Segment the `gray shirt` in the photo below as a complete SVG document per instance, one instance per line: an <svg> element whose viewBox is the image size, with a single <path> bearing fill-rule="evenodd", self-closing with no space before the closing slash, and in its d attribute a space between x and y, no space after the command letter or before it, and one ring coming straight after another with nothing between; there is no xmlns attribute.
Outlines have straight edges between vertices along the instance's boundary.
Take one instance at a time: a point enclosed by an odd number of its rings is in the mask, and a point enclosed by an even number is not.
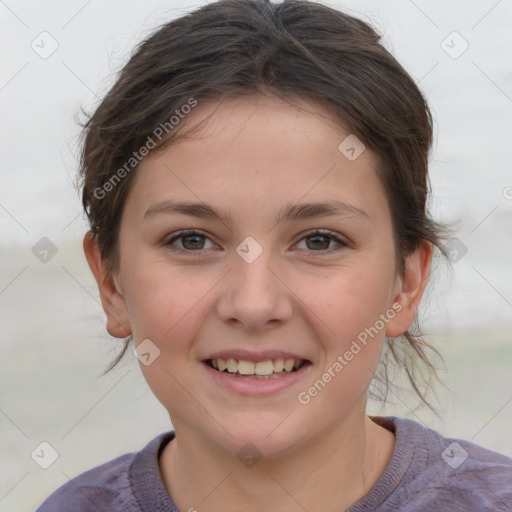
<svg viewBox="0 0 512 512"><path fill-rule="evenodd" d="M379 479L366 496L349 508L346 512L433 512L483 512L512 511L512 459L464 440L445 438L435 431L409 419L388 416L371 418L395 434L396 442L391 460ZM165 445L174 438L174 432L168 432L156 437L139 452L126 454L94 468L76 477L58 489L35 512L96 512L100 511L123 512L180 512L167 492L159 471L158 458Z"/></svg>

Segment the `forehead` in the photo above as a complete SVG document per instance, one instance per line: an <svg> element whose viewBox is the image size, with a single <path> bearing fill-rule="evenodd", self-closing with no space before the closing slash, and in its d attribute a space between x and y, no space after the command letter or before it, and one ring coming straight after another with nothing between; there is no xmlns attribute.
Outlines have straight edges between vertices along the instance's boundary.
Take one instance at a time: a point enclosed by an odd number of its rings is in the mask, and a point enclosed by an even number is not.
<svg viewBox="0 0 512 512"><path fill-rule="evenodd" d="M230 96L218 101L198 102L198 106L181 120L179 129L185 131L193 129L189 142L203 143L216 142L224 145L232 143L231 152L237 152L237 142L252 140L254 148L259 149L264 147L275 152L280 146L284 152L292 142L303 143L307 141L308 145L324 149L338 139L341 134L349 132L340 125L323 105L297 96L287 99L279 97L260 94ZM243 149L251 149L245 144Z"/></svg>
<svg viewBox="0 0 512 512"><path fill-rule="evenodd" d="M187 137L171 143L164 149L146 157L139 166L131 191L140 209L158 200L175 199L192 199L218 205L226 209L265 209L273 205L277 210L285 203L304 201L343 200L363 204L377 215L379 210L386 206L382 187L377 177L375 156L354 135L337 123L323 106L296 98L292 102L271 96L254 95L228 98L220 102L200 103L181 120L178 129L184 131L201 126Z"/></svg>

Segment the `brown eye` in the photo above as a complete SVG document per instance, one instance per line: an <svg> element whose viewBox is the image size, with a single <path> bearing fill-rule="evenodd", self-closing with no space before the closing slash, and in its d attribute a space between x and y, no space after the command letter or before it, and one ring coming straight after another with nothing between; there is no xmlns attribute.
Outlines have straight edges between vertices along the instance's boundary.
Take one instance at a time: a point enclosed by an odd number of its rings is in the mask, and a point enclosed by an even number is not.
<svg viewBox="0 0 512 512"><path fill-rule="evenodd" d="M304 237L301 241L304 240L306 241L306 249L310 251L317 252L329 251L336 250L336 248L332 249L331 245L333 241L339 246L344 247L348 245L348 244L337 236L330 232L316 231Z"/></svg>
<svg viewBox="0 0 512 512"><path fill-rule="evenodd" d="M213 244L209 247L205 247L205 241L212 241L203 233L194 230L191 230L178 233L164 244L173 251L179 253L194 253L201 254L212 248ZM330 232L315 231L302 238L301 242L305 240L306 244L305 250L318 253L329 252L348 246L347 242ZM332 247L333 241L339 247Z"/></svg>
<svg viewBox="0 0 512 512"><path fill-rule="evenodd" d="M187 235L181 237L183 247L190 250L203 248L204 244L204 240L200 240L205 237L201 236L203 235Z"/></svg>
<svg viewBox="0 0 512 512"><path fill-rule="evenodd" d="M325 250L329 248L330 243L331 239L328 235L315 235L310 237L306 238L312 242L309 244L307 244L308 248L312 249L316 249Z"/></svg>
<svg viewBox="0 0 512 512"><path fill-rule="evenodd" d="M202 252L205 250L211 249L211 247L205 247L205 241L210 239L207 236L199 232L190 229L189 231L181 232L167 241L165 245L175 252ZM177 241L181 241L178 246Z"/></svg>

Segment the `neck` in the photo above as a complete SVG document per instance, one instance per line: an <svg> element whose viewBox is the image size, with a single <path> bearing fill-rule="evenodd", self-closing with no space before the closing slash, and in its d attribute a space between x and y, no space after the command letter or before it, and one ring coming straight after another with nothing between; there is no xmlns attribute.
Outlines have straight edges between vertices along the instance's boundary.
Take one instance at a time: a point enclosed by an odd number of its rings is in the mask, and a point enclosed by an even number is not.
<svg viewBox="0 0 512 512"><path fill-rule="evenodd" d="M250 512L262 511L301 512L305 510L322 510L326 512L345 510L365 496L381 475L392 456L395 440L393 434L363 415L346 422L334 430L325 432L322 437L283 457L261 459L250 467L244 465L232 454L214 445L203 437L175 425L176 437L164 449L160 458L160 469L166 489L180 510L210 512L243 510Z"/></svg>

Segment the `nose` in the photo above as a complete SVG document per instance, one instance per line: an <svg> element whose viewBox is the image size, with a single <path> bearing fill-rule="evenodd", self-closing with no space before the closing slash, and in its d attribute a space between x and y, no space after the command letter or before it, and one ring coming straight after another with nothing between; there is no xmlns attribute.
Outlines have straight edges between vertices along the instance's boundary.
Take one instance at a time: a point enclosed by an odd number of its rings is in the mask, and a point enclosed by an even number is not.
<svg viewBox="0 0 512 512"><path fill-rule="evenodd" d="M234 325L238 324L249 330L255 331L273 328L286 322L291 318L293 311L293 294L291 290L286 284L286 277L280 274L278 265L270 260L270 251L264 250L257 259L249 263L237 255L234 259L234 269L226 276L217 306L217 314L223 322Z"/></svg>

